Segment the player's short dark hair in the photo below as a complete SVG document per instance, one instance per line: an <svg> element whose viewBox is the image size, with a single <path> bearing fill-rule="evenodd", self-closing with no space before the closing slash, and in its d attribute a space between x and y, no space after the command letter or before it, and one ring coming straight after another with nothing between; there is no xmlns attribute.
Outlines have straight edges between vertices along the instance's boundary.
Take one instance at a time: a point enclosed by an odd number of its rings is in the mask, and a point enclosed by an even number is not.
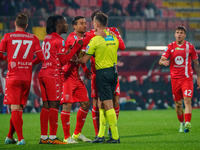
<svg viewBox="0 0 200 150"><path fill-rule="evenodd" d="M187 33L187 29L183 26L179 26L177 27L176 27L175 31L180 30L185 32L185 35Z"/></svg>
<svg viewBox="0 0 200 150"><path fill-rule="evenodd" d="M77 16L73 18L72 25L77 25L77 21L80 19L84 18L86 17L81 16Z"/></svg>
<svg viewBox="0 0 200 150"><path fill-rule="evenodd" d="M96 14L101 13L103 13L99 10L96 10L92 13L91 18L92 22L93 20L96 15Z"/></svg>
<svg viewBox="0 0 200 150"><path fill-rule="evenodd" d="M106 14L102 13L98 13L95 15L95 19L103 26L106 27L108 22L108 18Z"/></svg>
<svg viewBox="0 0 200 150"><path fill-rule="evenodd" d="M16 26L21 28L25 28L28 23L28 16L26 14L22 13L21 13L19 14L18 14L15 21L16 21Z"/></svg>
<svg viewBox="0 0 200 150"><path fill-rule="evenodd" d="M60 15L56 15L48 17L47 21L46 30L47 34L52 34L50 33L56 32L56 27L59 21L63 20L64 18L65 20L64 16Z"/></svg>

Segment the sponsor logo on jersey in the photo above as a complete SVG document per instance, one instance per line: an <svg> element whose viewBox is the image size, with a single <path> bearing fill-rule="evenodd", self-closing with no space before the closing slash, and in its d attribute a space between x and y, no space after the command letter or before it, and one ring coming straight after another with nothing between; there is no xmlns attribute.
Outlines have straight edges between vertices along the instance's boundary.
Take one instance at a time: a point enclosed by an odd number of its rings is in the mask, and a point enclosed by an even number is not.
<svg viewBox="0 0 200 150"><path fill-rule="evenodd" d="M175 48L175 50L184 50L184 48L180 48L179 47Z"/></svg>
<svg viewBox="0 0 200 150"><path fill-rule="evenodd" d="M179 65L183 64L184 60L182 56L178 56L175 58L175 62L178 66Z"/></svg>
<svg viewBox="0 0 200 150"><path fill-rule="evenodd" d="M114 40L113 36L109 35L108 34L105 38L104 36L105 41L114 41Z"/></svg>

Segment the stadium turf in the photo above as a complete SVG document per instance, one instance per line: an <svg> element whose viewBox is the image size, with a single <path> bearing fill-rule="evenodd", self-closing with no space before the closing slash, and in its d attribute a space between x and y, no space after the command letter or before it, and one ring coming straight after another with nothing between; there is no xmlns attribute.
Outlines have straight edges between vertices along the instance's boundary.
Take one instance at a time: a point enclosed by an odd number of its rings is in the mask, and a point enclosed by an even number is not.
<svg viewBox="0 0 200 150"><path fill-rule="evenodd" d="M40 130L39 113L35 114L24 114L23 117L24 122L23 129L26 145L21 146L13 145L5 145L4 141L7 134L8 130L10 115L8 114L0 114L0 150L6 149L23 150L38 150L43 149L41 150L51 149L55 150L59 149L72 149L87 150L89 149L94 150L98 149L111 150L134 150L138 149L145 150L172 150L170 149L179 150L187 149L192 150L196 150L200 149L200 109L195 109L197 110L193 110L192 119L192 130L188 133L179 133L179 123L175 114L175 110L162 110L140 111L121 111L119 117L118 125L121 144L95 144L79 142L78 144L58 145L40 145L38 144L40 137ZM85 125L82 132L85 136L89 138L94 139L94 131L92 121L91 113L89 113L87 117ZM76 117L76 113L71 113L71 135L73 132L75 127ZM63 139L63 134L61 122L59 115L58 138ZM106 139L108 139L107 132L106 133ZM16 132L14 136L16 137Z"/></svg>

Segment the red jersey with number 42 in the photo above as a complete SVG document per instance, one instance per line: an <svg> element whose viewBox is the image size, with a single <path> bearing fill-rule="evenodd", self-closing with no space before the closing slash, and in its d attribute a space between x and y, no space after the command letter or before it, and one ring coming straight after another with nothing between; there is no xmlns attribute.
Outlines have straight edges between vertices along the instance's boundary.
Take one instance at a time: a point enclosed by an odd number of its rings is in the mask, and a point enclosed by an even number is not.
<svg viewBox="0 0 200 150"><path fill-rule="evenodd" d="M61 36L58 33L54 32L46 36L43 42L42 48L44 56L44 60L45 59L42 65L42 68L39 73L39 77L43 77L44 76L48 78L53 78L58 76L59 75L60 75L61 68L61 64L59 59L58 56L59 53L63 53L65 50L65 42Z"/></svg>
<svg viewBox="0 0 200 150"><path fill-rule="evenodd" d="M198 59L198 56L195 49L194 45L186 41L185 42L183 45L178 45L175 40L174 42L168 45L165 51L162 56L168 59L170 56L170 70L171 78L190 78L193 76L192 61Z"/></svg>
<svg viewBox="0 0 200 150"><path fill-rule="evenodd" d="M6 33L1 41L0 46L0 52L4 52L3 53L7 52L8 68L7 78L11 79L12 80L17 80L30 81L32 76L32 64L34 52L38 52L42 50L41 49L40 44L38 39L35 35L28 33L27 33L24 31L17 31L10 33Z"/></svg>

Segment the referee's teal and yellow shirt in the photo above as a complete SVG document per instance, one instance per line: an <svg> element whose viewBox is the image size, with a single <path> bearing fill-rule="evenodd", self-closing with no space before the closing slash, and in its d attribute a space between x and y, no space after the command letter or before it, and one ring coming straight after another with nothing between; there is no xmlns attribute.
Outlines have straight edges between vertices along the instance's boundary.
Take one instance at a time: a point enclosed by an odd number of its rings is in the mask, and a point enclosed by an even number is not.
<svg viewBox="0 0 200 150"><path fill-rule="evenodd" d="M102 36L96 36L91 39L89 44L88 45L86 49L86 54L89 55L94 55L95 57L95 66L96 70L113 67L115 63L116 65L117 63L117 52L119 44L119 42L117 38L114 36L108 34L110 33L106 30L104 30L107 36L103 38Z"/></svg>

